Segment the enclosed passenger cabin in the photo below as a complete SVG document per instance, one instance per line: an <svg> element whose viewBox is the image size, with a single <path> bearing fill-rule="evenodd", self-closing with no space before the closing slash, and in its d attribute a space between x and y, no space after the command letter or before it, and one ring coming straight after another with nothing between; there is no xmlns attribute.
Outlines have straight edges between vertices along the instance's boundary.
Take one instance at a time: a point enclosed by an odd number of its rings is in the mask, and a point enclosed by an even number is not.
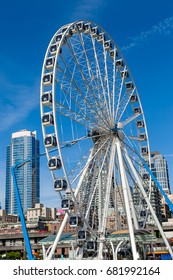
<svg viewBox="0 0 173 280"><path fill-rule="evenodd" d="M110 50L109 55L110 53L110 57L113 59L116 59L118 57L118 53L116 49L112 50Z"/></svg>
<svg viewBox="0 0 173 280"><path fill-rule="evenodd" d="M144 121L143 120L139 120L136 122L137 128L143 128L144 126Z"/></svg>
<svg viewBox="0 0 173 280"><path fill-rule="evenodd" d="M125 82L126 90L127 92L132 91L134 87L133 83L131 82L127 82L126 84ZM132 102L131 99L130 101Z"/></svg>
<svg viewBox="0 0 173 280"><path fill-rule="evenodd" d="M54 67L55 57L49 57L48 59L47 57L45 64L46 68L50 70L51 69Z"/></svg>
<svg viewBox="0 0 173 280"><path fill-rule="evenodd" d="M51 73L47 73L49 74L45 74L43 77L43 81L42 79L43 83L43 85L46 86L48 86L52 84L53 76L53 74Z"/></svg>
<svg viewBox="0 0 173 280"><path fill-rule="evenodd" d="M141 210L140 213L141 218L142 217L146 217L146 211L145 210Z"/></svg>
<svg viewBox="0 0 173 280"><path fill-rule="evenodd" d="M135 109L134 107L134 114L141 114L141 108L140 107L136 107Z"/></svg>
<svg viewBox="0 0 173 280"><path fill-rule="evenodd" d="M94 241L90 240L92 241L87 241L86 248L88 252L93 252L97 251L97 245L96 241Z"/></svg>
<svg viewBox="0 0 173 280"><path fill-rule="evenodd" d="M86 237L87 235L85 230L79 230L78 233L77 237L78 241L85 241L86 239Z"/></svg>
<svg viewBox="0 0 173 280"><path fill-rule="evenodd" d="M133 103L138 101L137 95L136 94L132 94L134 95L131 95L130 100L131 103Z"/></svg>
<svg viewBox="0 0 173 280"><path fill-rule="evenodd" d="M129 77L129 75L128 70L123 71L125 70L121 71L120 74L121 72L121 77L125 79Z"/></svg>
<svg viewBox="0 0 173 280"><path fill-rule="evenodd" d="M54 44L50 46L50 50L49 50L51 54L52 55L56 55L57 49L58 48L57 44Z"/></svg>
<svg viewBox="0 0 173 280"><path fill-rule="evenodd" d="M41 95L41 100L42 104L47 105L53 104L52 103L52 94L51 91L48 92L43 93L42 97Z"/></svg>
<svg viewBox="0 0 173 280"><path fill-rule="evenodd" d="M49 126L54 124L54 121L53 114L49 113L45 114L42 116L42 124L45 126Z"/></svg>
<svg viewBox="0 0 173 280"><path fill-rule="evenodd" d="M72 25L70 29L71 29L72 33L72 34L76 34L78 31L76 24L75 24L73 25Z"/></svg>
<svg viewBox="0 0 173 280"><path fill-rule="evenodd" d="M84 23L82 22L80 22L76 24L77 28L79 33L84 32Z"/></svg>
<svg viewBox="0 0 173 280"><path fill-rule="evenodd" d="M131 260L132 258L132 252L130 247L126 247L126 246L123 248L119 248L118 253L117 253L119 257L121 260L125 260L129 259L129 256Z"/></svg>
<svg viewBox="0 0 173 280"><path fill-rule="evenodd" d="M80 216L74 215L75 216L71 216L69 220L69 223L70 227L77 227L82 225L82 221Z"/></svg>
<svg viewBox="0 0 173 280"><path fill-rule="evenodd" d="M144 221L138 221L139 228L143 228L144 226Z"/></svg>
<svg viewBox="0 0 173 280"><path fill-rule="evenodd" d="M142 147L141 150L141 154L143 155L148 154L148 147Z"/></svg>
<svg viewBox="0 0 173 280"><path fill-rule="evenodd" d="M65 37L68 38L70 38L72 35L73 34L71 29L68 29L67 31L67 27L62 29L62 33L65 33Z"/></svg>
<svg viewBox="0 0 173 280"><path fill-rule="evenodd" d="M69 198L63 198L61 202L61 208L64 210L72 210L74 207L74 202Z"/></svg>
<svg viewBox="0 0 173 280"><path fill-rule="evenodd" d="M146 205L147 203L145 199L143 197L142 201L142 205Z"/></svg>
<svg viewBox="0 0 173 280"><path fill-rule="evenodd" d="M99 34L98 27L93 27L91 30L91 34L93 38L97 38Z"/></svg>
<svg viewBox="0 0 173 280"><path fill-rule="evenodd" d="M61 167L62 166L61 161L58 157L54 157L50 158L48 162L48 166L50 170L59 170Z"/></svg>
<svg viewBox="0 0 173 280"><path fill-rule="evenodd" d="M100 33L99 35L98 33L97 40L100 44L101 43L105 42L106 40L105 34L104 33Z"/></svg>
<svg viewBox="0 0 173 280"><path fill-rule="evenodd" d="M56 179L54 182L54 187L55 191L66 191L67 189L67 181L64 179Z"/></svg>
<svg viewBox="0 0 173 280"><path fill-rule="evenodd" d="M117 60L115 64L117 68L120 68L124 66L123 60L122 59L118 59L120 60Z"/></svg>
<svg viewBox="0 0 173 280"><path fill-rule="evenodd" d="M108 51L112 49L112 44L110 40L104 42L104 47L106 51Z"/></svg>
<svg viewBox="0 0 173 280"><path fill-rule="evenodd" d="M87 23L86 23L84 26L84 34L89 34L91 31L91 27L92 29L91 24Z"/></svg>
<svg viewBox="0 0 173 280"><path fill-rule="evenodd" d="M44 144L46 148L56 147L57 145L56 137L53 135L47 135L44 140Z"/></svg>
<svg viewBox="0 0 173 280"><path fill-rule="evenodd" d="M147 135L144 133L142 133L139 135L140 141L144 141L147 140Z"/></svg>
<svg viewBox="0 0 173 280"><path fill-rule="evenodd" d="M142 176L143 180L149 180L149 174L144 173Z"/></svg>
<svg viewBox="0 0 173 280"><path fill-rule="evenodd" d="M63 34L58 34L55 39L58 44L62 43L61 44L61 45L65 45L67 40L66 39L65 35L64 37Z"/></svg>

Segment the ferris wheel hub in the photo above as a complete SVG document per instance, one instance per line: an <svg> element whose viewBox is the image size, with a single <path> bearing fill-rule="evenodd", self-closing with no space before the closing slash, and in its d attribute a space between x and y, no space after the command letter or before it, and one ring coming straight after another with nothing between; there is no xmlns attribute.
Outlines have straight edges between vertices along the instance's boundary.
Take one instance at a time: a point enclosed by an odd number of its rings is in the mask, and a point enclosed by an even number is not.
<svg viewBox="0 0 173 280"><path fill-rule="evenodd" d="M125 136L123 132L123 124L120 122L118 122L112 129L111 127L111 131L112 131L114 135L119 136L117 137L121 140L123 140Z"/></svg>

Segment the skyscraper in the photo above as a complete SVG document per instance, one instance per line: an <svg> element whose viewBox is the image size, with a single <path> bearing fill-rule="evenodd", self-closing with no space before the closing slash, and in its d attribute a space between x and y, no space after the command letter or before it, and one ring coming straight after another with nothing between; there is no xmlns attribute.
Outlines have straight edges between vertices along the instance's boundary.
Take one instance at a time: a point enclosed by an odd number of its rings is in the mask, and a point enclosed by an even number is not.
<svg viewBox="0 0 173 280"><path fill-rule="evenodd" d="M169 178L167 161L165 159L159 152L151 152L151 164L150 168L153 174L159 183L166 194L169 195L170 193L170 189ZM161 194L155 184L152 181L151 192L151 196L150 201L153 208L157 216L161 223L162 216L161 218L161 207L162 209L161 200ZM141 167L140 172L143 179L148 186L149 183L149 176L146 171L144 167ZM144 158L147 164L149 164L148 157L149 156L145 156ZM148 222L152 222L152 218L149 214Z"/></svg>
<svg viewBox="0 0 173 280"><path fill-rule="evenodd" d="M34 207L35 203L39 203L40 197L40 174L39 157L35 157L39 154L39 140L36 139L36 131L32 132L27 130L22 130L12 134L11 142L9 146L7 146L6 167L6 185L5 208L7 214L18 214L18 209L17 202L15 197L13 181L11 174L11 168L15 163L20 162L26 159L33 159L22 166L15 171L16 178L20 196L22 206L25 213L27 209Z"/></svg>
<svg viewBox="0 0 173 280"><path fill-rule="evenodd" d="M170 185L169 180L168 167L166 159L158 152L151 152L151 170L156 178L158 182L159 182L165 192L165 193L170 194Z"/></svg>
<svg viewBox="0 0 173 280"><path fill-rule="evenodd" d="M163 189L165 193L170 194L170 185L169 180L168 167L166 159L158 152L151 152L151 170L153 174ZM145 168L141 168L141 173L144 177L146 172L145 169ZM143 158L146 160L147 163L148 159L147 156Z"/></svg>

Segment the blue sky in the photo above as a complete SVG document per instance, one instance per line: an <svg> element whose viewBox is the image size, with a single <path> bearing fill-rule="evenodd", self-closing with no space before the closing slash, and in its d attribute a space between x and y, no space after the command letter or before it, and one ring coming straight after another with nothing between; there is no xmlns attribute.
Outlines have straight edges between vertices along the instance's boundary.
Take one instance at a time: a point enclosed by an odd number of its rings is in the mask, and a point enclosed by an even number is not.
<svg viewBox="0 0 173 280"><path fill-rule="evenodd" d="M5 186L5 167L6 147L10 140L12 133L21 129L37 130L38 138L41 143L41 152L43 152L39 102L39 90L42 65L46 49L52 36L64 24L83 19L88 19L98 23L110 34L119 47L129 66L139 92L145 115L152 151L160 151L168 161L171 186L173 191L173 97L172 67L173 59L173 0L157 1L150 1L126 0L122 1L108 0L84 0L62 1L54 0L50 2L43 0L17 1L2 1L0 15L1 36L0 51L0 117L1 121L0 132L1 137L0 150L0 202L4 208ZM54 191L50 192L52 181L45 159L41 159L41 201L47 206L56 206L57 202Z"/></svg>

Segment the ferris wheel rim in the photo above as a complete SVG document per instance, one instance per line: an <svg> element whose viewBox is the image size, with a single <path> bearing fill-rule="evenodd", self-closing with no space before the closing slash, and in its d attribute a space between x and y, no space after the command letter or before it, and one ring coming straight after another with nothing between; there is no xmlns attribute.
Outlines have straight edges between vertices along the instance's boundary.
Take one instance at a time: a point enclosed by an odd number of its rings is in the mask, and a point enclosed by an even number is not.
<svg viewBox="0 0 173 280"><path fill-rule="evenodd" d="M68 27L67 28L61 39L61 42L58 47L55 58L54 63L53 71L52 72L53 77L52 86L52 97L53 101L52 110L48 113L52 112L54 119L54 125L53 123L56 138L57 140L58 156L61 160L64 176L66 178L68 185L71 190L72 196L73 196L73 192L69 178L68 171L67 173L66 169L61 143L58 130L58 126L55 120L56 120L59 113L57 110L56 106L58 102L56 100L56 86L57 82L55 78L56 76L58 56L60 55L60 48L63 47L63 40L65 36L72 26L78 24L76 23L85 22L93 24L93 21L78 21L62 27L54 34L47 49L43 65L42 73L41 78L41 97L45 93L43 84L43 80L45 73L51 73L50 71L46 69L46 59L50 57L49 51L51 46L54 42L56 36L61 32L64 27ZM116 45L116 48L121 55L120 56L125 63L125 67L128 69L130 77L134 85L135 89L135 93L138 99L139 107L141 111L142 120L144 123L144 128L146 136L146 140L148 149L148 154L150 154L149 141L144 114L142 106L137 89L132 76L129 68L124 58L119 49L113 40L107 32L102 28L96 24L110 39L114 44L114 48ZM112 131L115 130L115 127L111 127L107 121L105 121L108 125L106 128L104 125L104 121L100 124L95 121L96 128L103 129L106 134L111 136ZM120 122L122 116L124 112L122 110L122 114L119 117L117 122L121 130L121 124L123 127L136 120L140 116L131 116L123 122ZM50 153L50 149L45 146L47 157L49 159L51 158ZM42 125L43 136L45 140L46 134L46 130L43 124ZM41 103L41 117L48 112L44 113L44 107ZM125 104L124 110L126 110L126 107L129 105L130 97ZM121 92L117 101L118 107L121 100ZM54 171L51 171L54 181L56 177ZM116 118L118 115L118 108L115 112ZM82 123L83 127L87 127L87 123ZM124 84L124 76L121 85L122 87ZM93 120L89 119L90 123L93 123ZM76 197L73 197L74 201L75 201ZM66 116L67 118L71 118L67 115ZM92 109L92 106L88 107ZM63 104L61 104L63 108L66 106L63 107ZM115 77L113 81L115 82ZM133 93L132 90L131 97ZM63 77L65 77L65 73ZM110 107L110 103L108 106ZM76 123L80 123L79 121ZM91 128L93 128L90 124ZM94 50L94 44L93 47ZM105 60L105 54L104 57ZM74 119L71 120L74 121ZM92 36L91 39L92 41ZM71 111L73 114L72 110ZM94 110L92 113L93 114ZM103 114L102 117L103 119ZM86 118L87 120L87 115ZM70 140L73 141L75 140ZM77 200L76 203L77 205Z"/></svg>

